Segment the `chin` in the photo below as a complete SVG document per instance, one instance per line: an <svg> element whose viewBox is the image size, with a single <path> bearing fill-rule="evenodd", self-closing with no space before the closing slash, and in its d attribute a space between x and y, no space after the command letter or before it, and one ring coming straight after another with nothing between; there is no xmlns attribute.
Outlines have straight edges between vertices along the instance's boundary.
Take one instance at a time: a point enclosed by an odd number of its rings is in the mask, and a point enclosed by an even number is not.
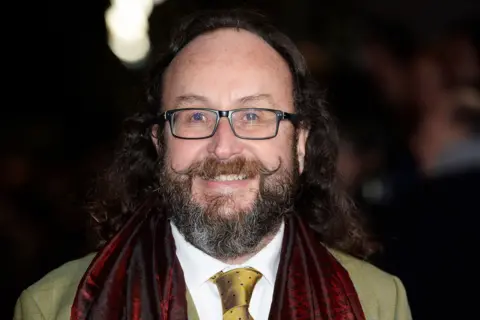
<svg viewBox="0 0 480 320"><path fill-rule="evenodd" d="M225 206L218 208L219 209L215 212L211 212L211 214L214 214L220 217L225 218L237 219L240 212L244 212L242 210L238 210L237 208L229 206Z"/></svg>
<svg viewBox="0 0 480 320"><path fill-rule="evenodd" d="M257 186L251 185L253 186L247 186L243 188L235 188L227 187L211 189L199 187L197 192L193 191L193 200L204 205L210 205L214 202L224 202L228 206L235 207L241 209L245 207L251 207L253 203L258 196L259 191Z"/></svg>
<svg viewBox="0 0 480 320"><path fill-rule="evenodd" d="M246 195L239 195L234 193L232 194L218 194L214 195L210 194L206 195L202 195L199 200L195 197L194 201L204 208L205 212L212 215L217 215L223 217L230 217L234 216L238 217L238 215L252 210L255 202L255 197L251 193Z"/></svg>

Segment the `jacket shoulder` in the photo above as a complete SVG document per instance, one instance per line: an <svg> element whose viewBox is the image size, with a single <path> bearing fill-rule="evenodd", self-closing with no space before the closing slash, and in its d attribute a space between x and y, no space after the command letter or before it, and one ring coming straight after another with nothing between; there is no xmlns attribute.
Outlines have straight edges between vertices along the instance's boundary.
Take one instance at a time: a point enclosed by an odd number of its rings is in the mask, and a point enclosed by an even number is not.
<svg viewBox="0 0 480 320"><path fill-rule="evenodd" d="M405 289L400 279L380 269L366 261L361 260L337 250L329 250L332 254L348 272L359 297L360 302L364 310L367 319L398 320L411 320L412 318Z"/></svg>
<svg viewBox="0 0 480 320"><path fill-rule="evenodd" d="M70 319L70 309L76 293L78 285L94 256L93 253L79 259L68 262L56 269L50 272L41 279L23 291L16 304L15 311L14 320L52 319Z"/></svg>

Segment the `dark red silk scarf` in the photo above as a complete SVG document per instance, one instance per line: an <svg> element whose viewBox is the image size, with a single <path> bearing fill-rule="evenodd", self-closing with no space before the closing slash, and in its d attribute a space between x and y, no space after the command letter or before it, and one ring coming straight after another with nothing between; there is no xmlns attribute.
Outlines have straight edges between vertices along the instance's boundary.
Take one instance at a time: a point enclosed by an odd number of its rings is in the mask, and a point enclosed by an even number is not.
<svg viewBox="0 0 480 320"><path fill-rule="evenodd" d="M122 229L95 257L81 281L72 307L71 320L160 320L187 320L186 287L182 270L175 253L175 247L169 223L153 211L146 213L137 212ZM282 253L269 319L278 320L306 319L311 320L361 320L365 319L356 291L347 272L325 247L321 245L312 230L295 214L286 219Z"/></svg>

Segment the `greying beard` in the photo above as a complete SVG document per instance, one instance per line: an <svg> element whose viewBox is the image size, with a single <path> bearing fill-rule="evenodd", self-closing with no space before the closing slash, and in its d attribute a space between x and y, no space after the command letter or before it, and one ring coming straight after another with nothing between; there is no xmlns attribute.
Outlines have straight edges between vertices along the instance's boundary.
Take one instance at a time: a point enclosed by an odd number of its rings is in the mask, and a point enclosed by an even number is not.
<svg viewBox="0 0 480 320"><path fill-rule="evenodd" d="M207 254L217 259L225 261L251 254L256 253L263 239L276 233L279 228L285 213L291 210L293 203L293 197L298 169L294 168L291 173L283 169L270 176L261 179L259 191L252 207L248 210L235 210L235 203L231 196L223 195L208 199L207 204L203 206L192 200L191 187L192 177L178 176L172 172L167 171L164 166L161 176L161 190L164 197L167 211L175 225L185 238L190 243ZM227 213L221 212L227 208L233 208Z"/></svg>

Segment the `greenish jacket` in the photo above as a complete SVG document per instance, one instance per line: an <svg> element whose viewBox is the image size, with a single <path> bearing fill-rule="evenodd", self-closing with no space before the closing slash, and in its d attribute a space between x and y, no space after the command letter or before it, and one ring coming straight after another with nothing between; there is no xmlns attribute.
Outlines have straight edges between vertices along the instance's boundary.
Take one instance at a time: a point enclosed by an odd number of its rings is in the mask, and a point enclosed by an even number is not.
<svg viewBox="0 0 480 320"><path fill-rule="evenodd" d="M71 308L79 282L95 254L91 254L80 259L69 262L48 274L42 279L25 290L19 298L15 307L14 320L69 320ZM384 272L370 264L340 252L332 250L333 254L348 272L356 289L367 320L408 320L412 319L405 290L400 280L396 277ZM195 315L189 309L189 319L196 319Z"/></svg>

